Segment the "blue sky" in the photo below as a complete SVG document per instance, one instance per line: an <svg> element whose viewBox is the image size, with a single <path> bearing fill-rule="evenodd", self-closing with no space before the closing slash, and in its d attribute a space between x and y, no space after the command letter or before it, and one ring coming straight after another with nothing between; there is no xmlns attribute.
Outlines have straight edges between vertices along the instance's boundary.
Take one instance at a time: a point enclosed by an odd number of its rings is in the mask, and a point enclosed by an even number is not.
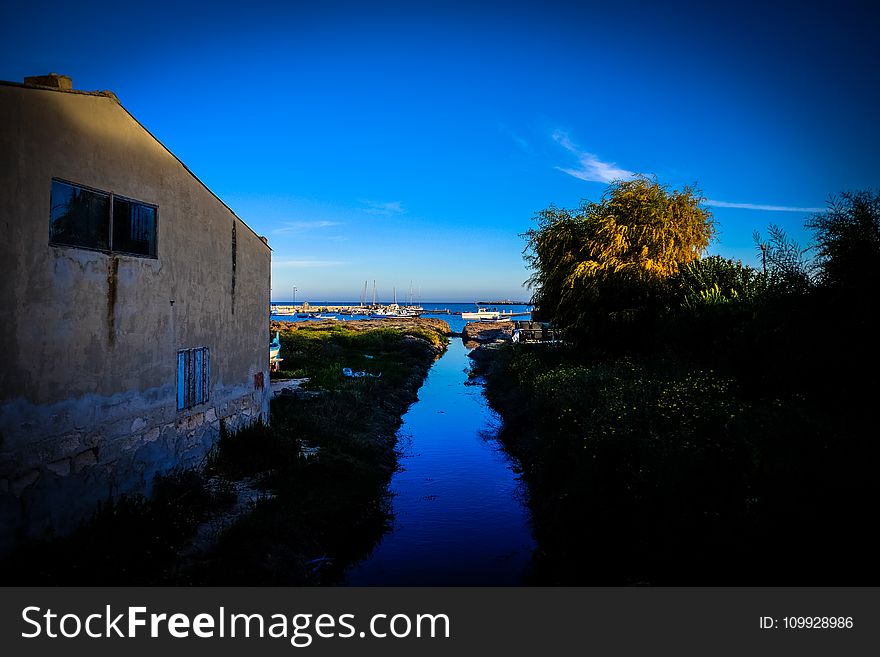
<svg viewBox="0 0 880 657"><path fill-rule="evenodd" d="M721 8L695 2L651 3L453 3L250 2L50 3L38 1L0 8L0 79L14 80L51 71L70 75L76 89L111 89L135 116L273 247L273 300L290 299L295 284L298 299L357 299L365 280L376 280L381 298L407 295L411 282L423 300L468 301L485 297L526 297L522 237L536 212L550 204L574 208L582 198L598 200L611 178L637 172L653 174L672 188L695 183L711 201L720 236L710 251L756 264L752 232L775 222L804 244L803 218L841 190L877 189L880 171L878 14L870 2L780 3L753 9L740 2Z"/></svg>

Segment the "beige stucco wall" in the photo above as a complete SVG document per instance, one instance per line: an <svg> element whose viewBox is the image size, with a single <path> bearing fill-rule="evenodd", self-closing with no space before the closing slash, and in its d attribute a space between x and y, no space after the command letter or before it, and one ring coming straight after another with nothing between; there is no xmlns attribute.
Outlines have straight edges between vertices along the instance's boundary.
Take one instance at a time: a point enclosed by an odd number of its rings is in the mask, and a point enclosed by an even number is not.
<svg viewBox="0 0 880 657"><path fill-rule="evenodd" d="M259 386L260 378L268 384L270 249L111 97L0 84L0 269L0 312L0 550L24 536L67 531L100 500L120 493L149 492L154 475L178 465L196 465L218 436L221 420L233 428L261 417L268 420L268 388ZM158 259L142 258L48 245L51 178L55 177L158 206ZM177 412L177 350L205 346L211 350L210 401L195 408ZM236 266L233 300L232 237L235 224Z"/></svg>

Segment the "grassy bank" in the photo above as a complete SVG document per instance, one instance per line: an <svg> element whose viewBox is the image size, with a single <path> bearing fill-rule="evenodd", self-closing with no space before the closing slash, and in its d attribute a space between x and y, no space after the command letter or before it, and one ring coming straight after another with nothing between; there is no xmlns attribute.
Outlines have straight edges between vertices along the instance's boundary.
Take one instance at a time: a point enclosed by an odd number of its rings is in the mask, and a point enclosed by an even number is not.
<svg viewBox="0 0 880 657"><path fill-rule="evenodd" d="M870 519L878 488L872 471L877 449L871 437L872 415L855 380L838 380L838 395L821 403L818 391L829 386L816 362L819 377L783 386L777 371L773 388L759 388L769 375L757 371L750 381L735 367L714 370L706 361L670 351L600 357L573 348L522 345L490 351L477 361L490 403L505 419L500 438L523 464L539 548L535 558L536 584L860 584L877 579ZM778 358L777 366L785 368L787 358Z"/></svg>
<svg viewBox="0 0 880 657"><path fill-rule="evenodd" d="M428 320L392 324L377 322L274 324L273 329L280 330L284 370L277 376L310 379L299 390L318 395L279 396L272 405L271 427L259 427L222 439L207 471L228 478L253 477L267 494L250 514L224 534L209 558L194 573L196 581L259 584L337 583L347 566L368 554L387 529L390 521L386 486L396 466L395 434L404 411L413 402L430 365L446 346L447 324ZM374 376L344 377L341 370L345 367Z"/></svg>
<svg viewBox="0 0 880 657"><path fill-rule="evenodd" d="M173 473L157 480L153 499L122 498L104 506L81 530L66 538L32 543L16 553L0 567L4 582L32 585L234 584L314 584L338 582L347 565L366 556L388 527L390 519L385 487L396 466L395 432L407 407L413 402L431 364L445 348L448 325L435 319L398 322L272 324L281 334L284 375L310 379L300 387L308 394L280 395L270 404L271 425L257 425L234 435L224 434L202 470ZM346 377L341 373L344 366L382 376Z"/></svg>

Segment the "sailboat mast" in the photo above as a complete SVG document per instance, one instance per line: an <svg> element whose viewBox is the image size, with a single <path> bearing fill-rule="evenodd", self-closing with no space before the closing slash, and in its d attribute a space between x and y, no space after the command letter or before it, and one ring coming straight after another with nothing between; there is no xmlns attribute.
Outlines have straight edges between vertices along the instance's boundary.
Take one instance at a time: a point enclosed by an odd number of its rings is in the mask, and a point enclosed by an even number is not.
<svg viewBox="0 0 880 657"><path fill-rule="evenodd" d="M376 290L376 281L374 278L373 293L373 306L376 306L377 301Z"/></svg>

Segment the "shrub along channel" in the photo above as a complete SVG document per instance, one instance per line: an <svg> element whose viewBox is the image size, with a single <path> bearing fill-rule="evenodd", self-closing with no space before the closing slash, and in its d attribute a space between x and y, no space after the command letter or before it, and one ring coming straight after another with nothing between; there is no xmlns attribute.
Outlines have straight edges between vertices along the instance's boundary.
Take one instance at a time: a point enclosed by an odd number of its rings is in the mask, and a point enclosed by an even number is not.
<svg viewBox="0 0 880 657"><path fill-rule="evenodd" d="M870 437L871 412L859 403L833 408L800 391L778 391L772 395L759 395L743 381L672 354L625 356L591 361L566 346L508 345L478 357L476 371L485 377L487 398L504 419L499 439L522 463L538 545L534 563L535 584L570 585L734 585L855 584L872 577L874 557L869 524L877 487L872 471L877 449Z"/></svg>
<svg viewBox="0 0 880 657"><path fill-rule="evenodd" d="M815 260L776 226L769 226L766 240L754 234L761 270L716 256L702 256L714 229L713 219L692 190L669 193L653 179L613 183L600 203L585 203L575 212L551 207L539 214L527 248L542 319L555 323L565 345L515 345L488 351L478 361L490 401L505 419L501 437L525 467L539 549L535 572L544 584L861 585L878 581L873 523L878 495L876 421L876 376L880 363L876 331L880 246L880 192L845 193L830 200L827 211L810 216L805 226L813 232Z"/></svg>

